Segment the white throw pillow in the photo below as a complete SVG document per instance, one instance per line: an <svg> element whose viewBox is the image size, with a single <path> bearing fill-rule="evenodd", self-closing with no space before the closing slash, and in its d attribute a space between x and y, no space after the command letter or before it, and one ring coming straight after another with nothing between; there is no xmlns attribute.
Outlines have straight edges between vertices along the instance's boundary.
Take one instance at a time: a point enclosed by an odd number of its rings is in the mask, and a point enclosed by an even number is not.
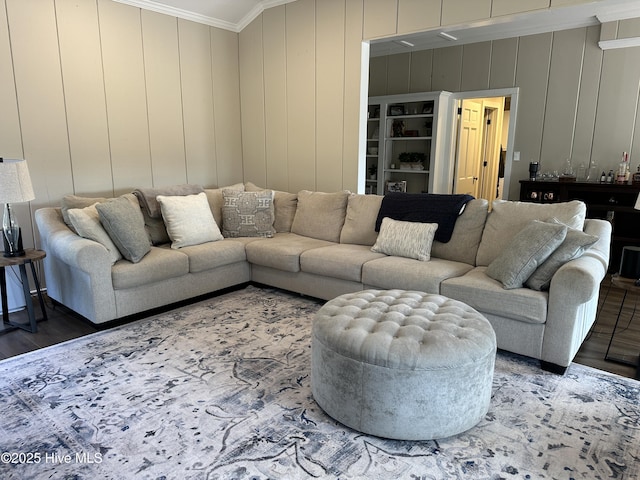
<svg viewBox="0 0 640 480"><path fill-rule="evenodd" d="M438 227L438 223L426 223L397 221L385 216L382 221L380 230L376 242L371 249L371 251L384 254L417 259L421 261L430 261L431 249L436 231Z"/></svg>
<svg viewBox="0 0 640 480"><path fill-rule="evenodd" d="M99 214L96 208L97 202L87 207L68 209L67 213L72 224L79 236L95 241L101 244L108 250L112 264L123 258L120 252L100 222Z"/></svg>
<svg viewBox="0 0 640 480"><path fill-rule="evenodd" d="M207 195L203 192L195 195L177 196L164 196L159 194L156 198L160 204L163 218L171 241L171 248L175 249L224 239L215 221L207 200Z"/></svg>

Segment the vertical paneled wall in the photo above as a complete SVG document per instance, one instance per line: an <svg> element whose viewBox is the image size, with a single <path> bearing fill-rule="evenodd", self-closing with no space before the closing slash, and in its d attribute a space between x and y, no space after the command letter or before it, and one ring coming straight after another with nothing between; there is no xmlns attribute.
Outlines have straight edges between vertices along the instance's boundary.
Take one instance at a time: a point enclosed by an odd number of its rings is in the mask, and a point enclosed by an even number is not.
<svg viewBox="0 0 640 480"><path fill-rule="evenodd" d="M526 0L515 2L508 0L298 0L292 3L268 9L240 33L240 50L244 179L272 188L294 191L304 188L329 191L343 188L357 191L360 160L358 127L362 116L360 99L367 86L361 87L362 62L360 57L363 41L450 25L586 2L588 0ZM592 75L598 61L593 42L578 38L593 33L582 31L568 34L573 36L559 52L573 56L565 69L575 68L576 57L582 63L582 77L562 78L559 88L552 89L551 94L559 97L568 83L573 99L568 101L571 111L562 113L561 118L545 115L549 73L563 77L561 60L551 65L552 34L529 39L509 39L387 57L371 58L369 86L372 95L441 90L456 91L519 86L529 116L520 118L518 142L523 153L523 161L513 169L513 179L528 174L528 157L539 157L543 148L542 131L546 121L562 125L563 133L577 125L570 134L569 145L574 152L591 152L585 145L595 136L588 129L593 120L592 96L596 87ZM544 151L555 156L554 148L567 149L567 139L546 138ZM576 87L589 100L576 102ZM566 116L576 117L566 126Z"/></svg>
<svg viewBox="0 0 640 480"><path fill-rule="evenodd" d="M541 161L543 171L563 170L567 158L571 159L574 168L583 163L587 166L593 161L601 172L616 168L623 151L631 152L631 160L634 171L640 162L640 134L638 114L640 75L640 47L602 51L597 45L600 28L595 26L489 42L404 54L373 58L370 65L370 95L379 95L413 92L417 70L427 77L418 82L434 90L469 91L519 86L519 101L514 151L521 151L521 162L513 162L509 198L517 199L519 191L519 180L528 177L528 161Z"/></svg>
<svg viewBox="0 0 640 480"><path fill-rule="evenodd" d="M239 182L243 180L238 41L238 34L143 10L108 0L0 0L0 112L0 157L28 159L36 200L29 205L18 205L26 246L36 245L31 218L34 210L45 205L57 205L63 195L70 193L85 195L117 195L137 187L161 186L185 182L214 186Z"/></svg>
<svg viewBox="0 0 640 480"><path fill-rule="evenodd" d="M330 191L357 188L358 128L360 113L360 91L363 12L362 1L332 0L299 0L292 3L268 9L240 33L240 78L242 103L243 145L245 180L273 188L292 191L303 189Z"/></svg>

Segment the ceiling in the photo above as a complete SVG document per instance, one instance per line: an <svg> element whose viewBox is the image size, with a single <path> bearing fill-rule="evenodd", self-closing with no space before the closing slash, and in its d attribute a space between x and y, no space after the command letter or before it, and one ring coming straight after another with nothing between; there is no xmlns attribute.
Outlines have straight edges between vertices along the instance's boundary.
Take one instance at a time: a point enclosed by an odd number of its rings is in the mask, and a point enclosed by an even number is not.
<svg viewBox="0 0 640 480"><path fill-rule="evenodd" d="M161 13L233 31L239 32L261 13L266 9L291 2L296 0L113 0L118 2Z"/></svg>
<svg viewBox="0 0 640 480"><path fill-rule="evenodd" d="M371 41L370 56L377 56L458 45L588 26L621 19L640 17L640 0L594 0L589 2L560 8L539 10L523 14L495 17L489 20L434 29L424 32ZM113 0L118 2L233 31L239 32L266 9L291 2L296 0Z"/></svg>
<svg viewBox="0 0 640 480"><path fill-rule="evenodd" d="M429 31L371 41L370 56L377 56L444 47L522 36L589 26L617 20L640 17L640 0L600 0L566 7L540 10L522 14L495 17L489 20L434 29ZM411 43L413 46L401 42Z"/></svg>

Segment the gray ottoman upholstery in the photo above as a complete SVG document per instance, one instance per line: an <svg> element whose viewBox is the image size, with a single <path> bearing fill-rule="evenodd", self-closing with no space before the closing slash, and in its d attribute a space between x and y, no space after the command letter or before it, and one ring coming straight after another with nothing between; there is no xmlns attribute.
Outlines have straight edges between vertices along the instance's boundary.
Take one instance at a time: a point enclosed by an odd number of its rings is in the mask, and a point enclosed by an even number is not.
<svg viewBox="0 0 640 480"><path fill-rule="evenodd" d="M424 440L448 437L462 432L476 425L489 409L496 349L495 334L489 322L479 313L465 304L442 296L403 290L366 290L340 296L328 302L319 310L313 323L311 384L314 399L327 414L347 426L367 434L393 439Z"/></svg>

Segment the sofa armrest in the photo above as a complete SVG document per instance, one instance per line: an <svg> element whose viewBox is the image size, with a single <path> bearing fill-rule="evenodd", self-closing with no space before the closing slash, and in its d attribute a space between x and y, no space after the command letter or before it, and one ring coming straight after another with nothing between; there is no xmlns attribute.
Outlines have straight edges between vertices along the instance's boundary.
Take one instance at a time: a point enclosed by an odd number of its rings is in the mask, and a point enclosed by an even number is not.
<svg viewBox="0 0 640 480"><path fill-rule="evenodd" d="M47 255L44 260L44 280L50 297L96 323L116 318L115 298L111 274L111 261L107 249L102 245L94 241L80 237L67 227L58 208L46 207L35 211L35 218L43 248Z"/></svg>
<svg viewBox="0 0 640 480"><path fill-rule="evenodd" d="M579 258L569 261L558 270L552 279L549 292L549 299L542 354L542 360L565 367L570 364L595 320L597 311L600 285L606 274L609 260L609 248L611 237L611 224L602 220L588 220L585 224L585 232L599 237L598 241Z"/></svg>
<svg viewBox="0 0 640 480"><path fill-rule="evenodd" d="M110 274L111 263L106 248L97 242L79 236L69 229L63 221L58 209L52 208L43 208L36 211L35 216L42 242L48 255L57 257L65 263L88 273L103 271L106 265Z"/></svg>

